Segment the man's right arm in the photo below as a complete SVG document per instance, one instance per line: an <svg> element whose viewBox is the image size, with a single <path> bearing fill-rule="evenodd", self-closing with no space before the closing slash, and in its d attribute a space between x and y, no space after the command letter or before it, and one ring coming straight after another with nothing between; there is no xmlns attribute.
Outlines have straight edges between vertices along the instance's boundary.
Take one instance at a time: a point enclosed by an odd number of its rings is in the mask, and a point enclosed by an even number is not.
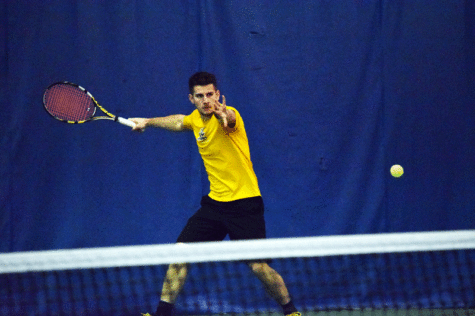
<svg viewBox="0 0 475 316"><path fill-rule="evenodd" d="M168 130L177 132L187 130L183 123L185 116L186 115L179 114L175 115L172 115L164 117L146 118L128 118L136 124L136 126L133 130L142 132L148 127L162 128Z"/></svg>

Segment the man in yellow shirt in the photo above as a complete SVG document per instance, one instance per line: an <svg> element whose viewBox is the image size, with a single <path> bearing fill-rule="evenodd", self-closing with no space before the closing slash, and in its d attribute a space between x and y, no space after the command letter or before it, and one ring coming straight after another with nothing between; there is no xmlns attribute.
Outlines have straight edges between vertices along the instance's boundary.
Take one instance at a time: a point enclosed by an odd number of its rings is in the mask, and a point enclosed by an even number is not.
<svg viewBox="0 0 475 316"><path fill-rule="evenodd" d="M198 72L189 79L189 100L196 108L188 117L182 114L153 118L131 118L136 124L135 131L143 131L148 127L155 127L175 131L189 130L193 132L210 181L210 193L201 199L201 207L188 221L177 240L178 243L215 241L222 241L228 234L231 240L266 238L264 214L264 206L251 160L248 142L243 120L237 110L226 105L225 97L219 102L220 96L215 75L204 72ZM299 315L291 300L282 277L264 261L247 261L252 272L262 281L266 291L282 306L284 315ZM161 299L155 316L170 316L176 299L184 284L188 270L188 264L171 264L167 271L161 294Z"/></svg>

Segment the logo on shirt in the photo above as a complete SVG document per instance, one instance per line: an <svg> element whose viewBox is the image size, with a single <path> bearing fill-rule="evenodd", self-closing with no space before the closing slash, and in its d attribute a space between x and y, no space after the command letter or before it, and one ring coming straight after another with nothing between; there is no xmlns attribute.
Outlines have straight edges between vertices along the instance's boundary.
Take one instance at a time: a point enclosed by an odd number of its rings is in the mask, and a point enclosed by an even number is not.
<svg viewBox="0 0 475 316"><path fill-rule="evenodd" d="M199 133L199 137L197 139L198 141L203 142L207 140L207 137L205 135L204 128L201 128Z"/></svg>

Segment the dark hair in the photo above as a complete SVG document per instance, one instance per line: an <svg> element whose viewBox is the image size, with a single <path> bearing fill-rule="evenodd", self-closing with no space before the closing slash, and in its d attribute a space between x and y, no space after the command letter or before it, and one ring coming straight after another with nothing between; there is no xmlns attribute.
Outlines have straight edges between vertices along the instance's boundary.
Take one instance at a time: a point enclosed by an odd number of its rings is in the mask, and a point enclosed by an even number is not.
<svg viewBox="0 0 475 316"><path fill-rule="evenodd" d="M189 88L190 94L194 94L194 87L197 86L204 86L209 84L213 84L216 90L217 88L217 81L215 75L205 72L198 72L196 73L190 77L189 82Z"/></svg>

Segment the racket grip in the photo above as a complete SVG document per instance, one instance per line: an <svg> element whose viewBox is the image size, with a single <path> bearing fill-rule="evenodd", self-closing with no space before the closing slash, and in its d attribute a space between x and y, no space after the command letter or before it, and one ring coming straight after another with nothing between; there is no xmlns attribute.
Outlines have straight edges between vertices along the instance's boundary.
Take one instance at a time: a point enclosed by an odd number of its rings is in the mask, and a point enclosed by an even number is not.
<svg viewBox="0 0 475 316"><path fill-rule="evenodd" d="M135 123L127 119L121 117L117 117L117 122L118 122L124 125L128 126L132 128L133 128L137 125Z"/></svg>

